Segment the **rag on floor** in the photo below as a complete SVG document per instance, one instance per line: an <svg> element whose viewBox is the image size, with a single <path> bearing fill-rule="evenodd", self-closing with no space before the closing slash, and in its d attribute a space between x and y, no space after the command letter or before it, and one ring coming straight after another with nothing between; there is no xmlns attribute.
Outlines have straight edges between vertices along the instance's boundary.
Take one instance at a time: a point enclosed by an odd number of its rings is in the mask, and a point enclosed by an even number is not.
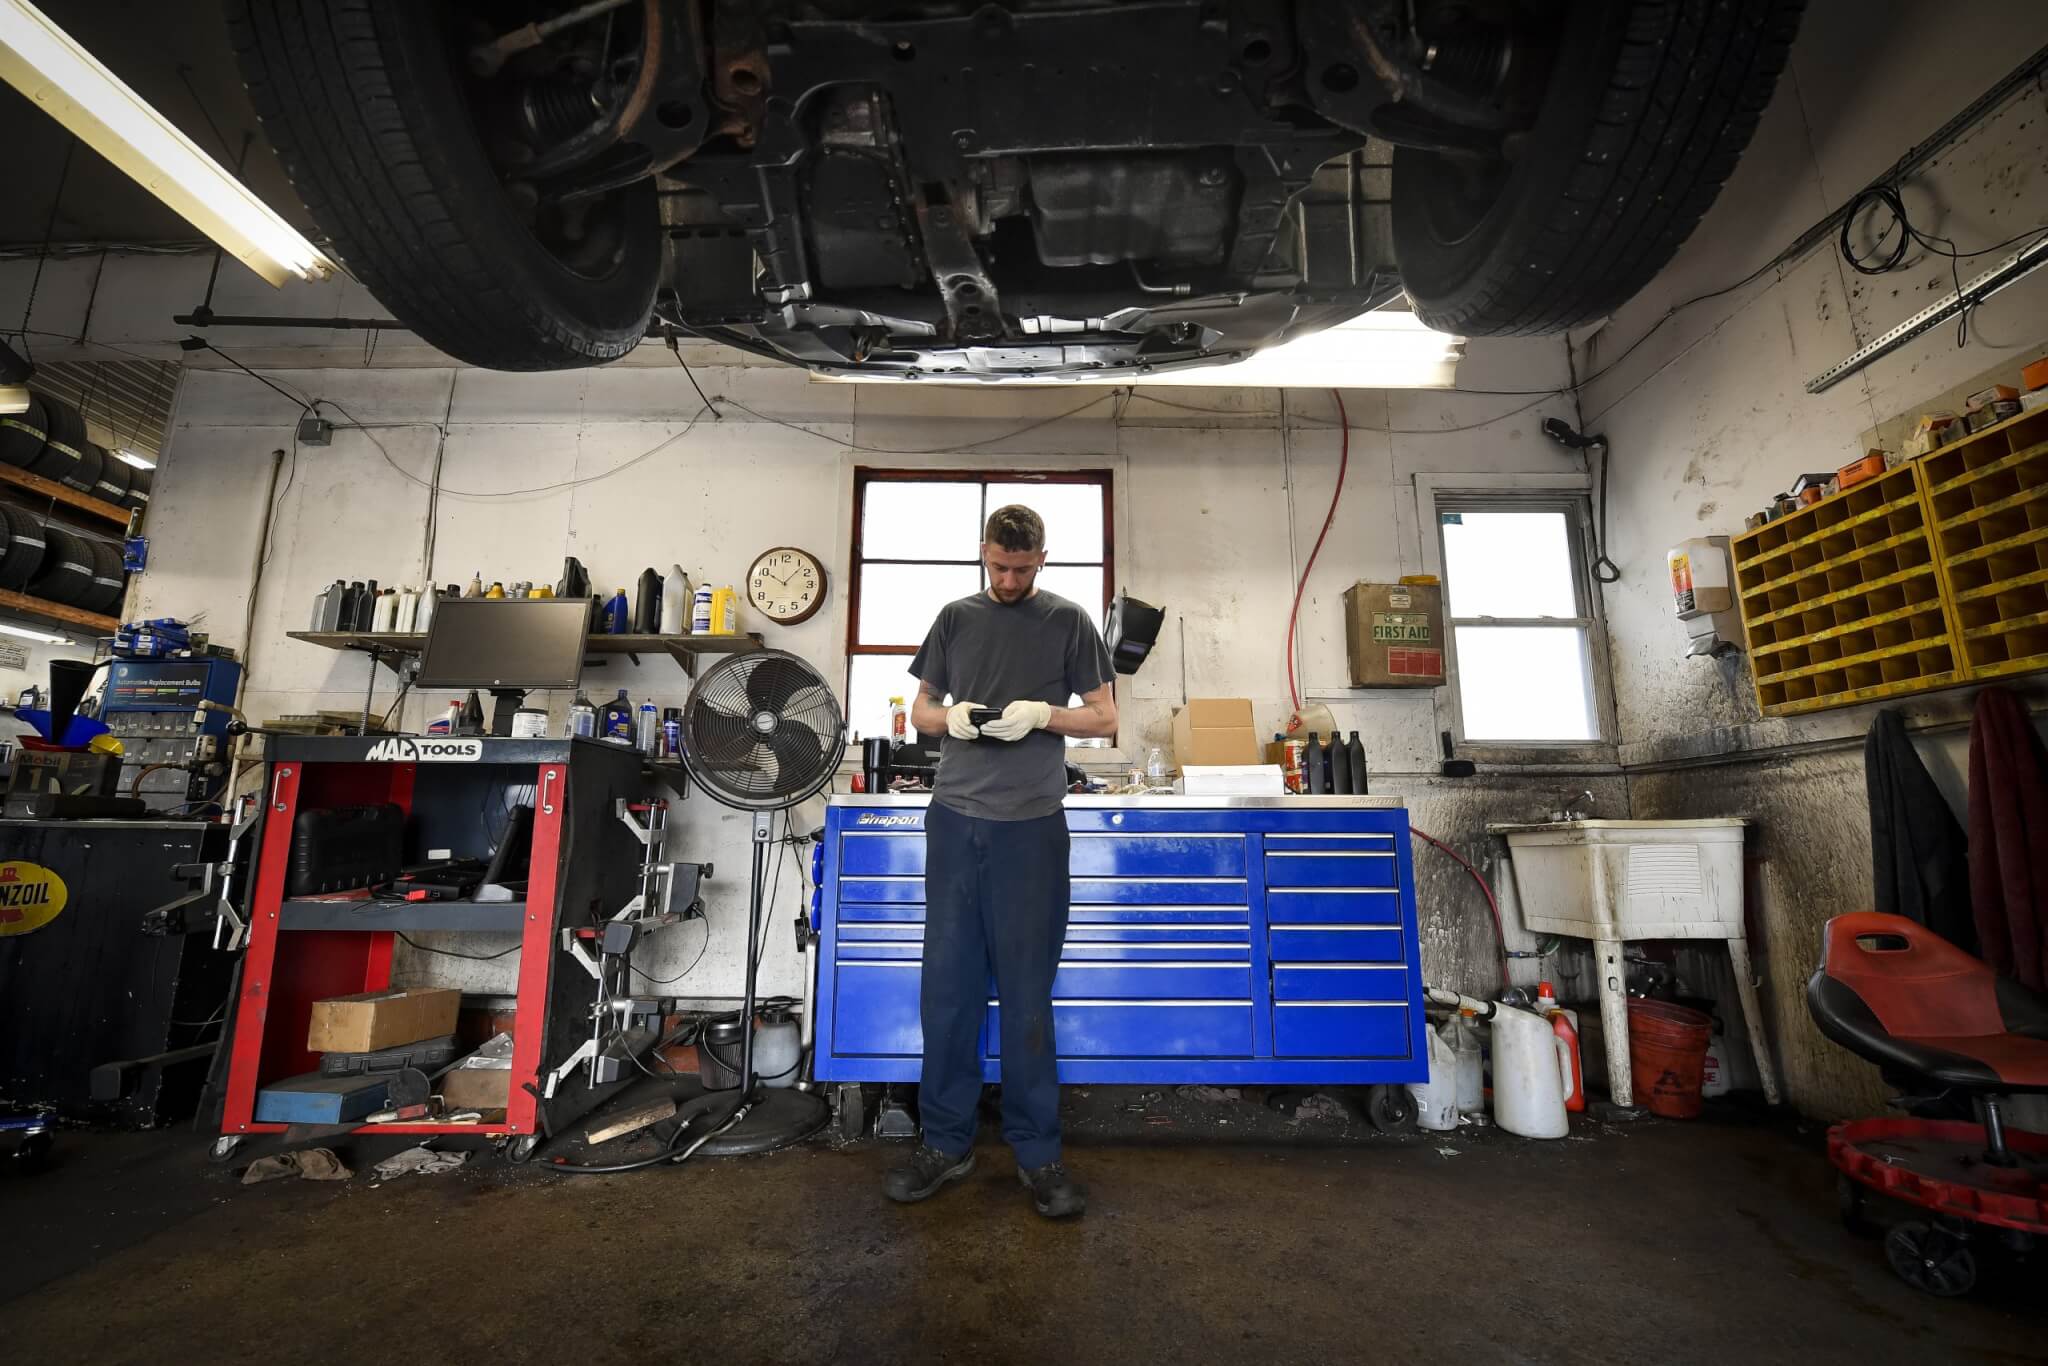
<svg viewBox="0 0 2048 1366"><path fill-rule="evenodd" d="M1871 832L1875 911L1907 917L1924 925L1967 952L1977 953L1977 932L1971 909L1972 882L1966 837L1945 798L1920 759L1897 710L1878 711L1866 736L1865 761Z"/></svg>
<svg viewBox="0 0 2048 1366"><path fill-rule="evenodd" d="M242 1173L241 1184L255 1184L292 1177L320 1181L349 1180L353 1174L330 1149L312 1148L288 1153L266 1156L254 1160Z"/></svg>
<svg viewBox="0 0 2048 1366"><path fill-rule="evenodd" d="M470 1155L468 1151L444 1151L415 1146L377 1163L373 1170L378 1179L389 1179L406 1174L435 1174L458 1168L466 1163Z"/></svg>
<svg viewBox="0 0 2048 1366"><path fill-rule="evenodd" d="M1984 961L1998 973L2036 991L2048 990L2048 758L2024 706L2011 691L1993 686L1980 692L1974 711L1969 752L1969 870L1975 925Z"/></svg>

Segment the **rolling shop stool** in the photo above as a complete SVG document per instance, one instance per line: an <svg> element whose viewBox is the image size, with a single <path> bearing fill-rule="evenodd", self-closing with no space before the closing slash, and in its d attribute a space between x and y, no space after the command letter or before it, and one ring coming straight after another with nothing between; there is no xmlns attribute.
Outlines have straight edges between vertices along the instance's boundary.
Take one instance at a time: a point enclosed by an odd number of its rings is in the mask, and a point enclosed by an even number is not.
<svg viewBox="0 0 2048 1366"><path fill-rule="evenodd" d="M1886 1235L1885 1250L1895 1272L1917 1288L1939 1295L1964 1294L1976 1281L1976 1257L1970 1248L1980 1227L2001 1230L2004 1243L2023 1252L2048 1231L2048 1137L2005 1129L2000 1102L2012 1094L2048 1093L2048 1000L2005 979L1914 920L1864 911L1837 917L1824 927L1822 964L1807 983L1808 1009L1826 1037L1881 1067L1888 1081L1910 1091L1963 1093L1973 1101L1980 1123L1900 1118L1853 1121L1829 1129L1829 1158L1842 1172L1843 1218L1856 1229L1866 1187L1924 1209L1933 1217L1895 1225Z"/></svg>

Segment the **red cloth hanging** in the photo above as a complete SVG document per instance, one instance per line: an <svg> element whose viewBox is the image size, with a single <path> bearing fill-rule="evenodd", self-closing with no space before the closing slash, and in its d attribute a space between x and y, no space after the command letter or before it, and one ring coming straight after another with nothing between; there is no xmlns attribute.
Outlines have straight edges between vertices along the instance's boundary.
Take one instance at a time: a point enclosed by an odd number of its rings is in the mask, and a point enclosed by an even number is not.
<svg viewBox="0 0 2048 1366"><path fill-rule="evenodd" d="M2014 694L1999 687L1984 688L1975 705L1969 753L1968 859L1973 911L1982 957L1997 973L2038 992L2048 988L2048 757L2024 707Z"/></svg>

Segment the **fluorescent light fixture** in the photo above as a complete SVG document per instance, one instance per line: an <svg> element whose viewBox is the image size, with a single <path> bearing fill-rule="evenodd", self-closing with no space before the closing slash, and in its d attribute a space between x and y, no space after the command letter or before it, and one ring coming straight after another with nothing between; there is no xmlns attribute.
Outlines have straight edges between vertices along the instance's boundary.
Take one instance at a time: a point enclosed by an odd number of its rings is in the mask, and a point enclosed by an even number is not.
<svg viewBox="0 0 2048 1366"><path fill-rule="evenodd" d="M111 453L131 466L142 469L155 469L155 462L132 451L125 448L120 448Z"/></svg>
<svg viewBox="0 0 2048 1366"><path fill-rule="evenodd" d="M320 251L27 0L0 0L0 77L275 287L290 277L317 281L334 268Z"/></svg>
<svg viewBox="0 0 2048 1366"><path fill-rule="evenodd" d="M993 382L1009 385L1111 385L1254 388L1452 389L1466 339L1428 329L1409 311L1375 311L1265 349L1238 361L1164 368L1141 374L1128 370L1060 375L1019 373L1013 376L918 376L918 383L971 386ZM903 382L902 374L848 372L811 376L822 382ZM1063 338L1055 331L1034 336L1029 345L1044 358L1035 364L1051 364Z"/></svg>
<svg viewBox="0 0 2048 1366"><path fill-rule="evenodd" d="M8 415L26 412L30 405L31 397L30 392L24 385L0 386L0 415Z"/></svg>
<svg viewBox="0 0 2048 1366"><path fill-rule="evenodd" d="M0 624L0 633L33 641L57 645L73 645L73 641L67 637L4 624Z"/></svg>
<svg viewBox="0 0 2048 1366"><path fill-rule="evenodd" d="M1223 364L1162 370L1146 376L1084 381L1160 386L1286 388L1452 388L1465 339L1427 329L1412 312L1368 312L1347 321L1253 353L1244 360Z"/></svg>

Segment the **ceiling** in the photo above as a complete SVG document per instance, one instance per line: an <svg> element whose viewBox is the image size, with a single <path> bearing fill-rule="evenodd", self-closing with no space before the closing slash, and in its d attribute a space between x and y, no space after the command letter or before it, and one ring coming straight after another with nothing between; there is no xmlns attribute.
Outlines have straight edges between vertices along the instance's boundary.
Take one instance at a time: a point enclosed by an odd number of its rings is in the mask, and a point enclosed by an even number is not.
<svg viewBox="0 0 2048 1366"><path fill-rule="evenodd" d="M37 0L46 14L210 155L232 169L248 134L250 143L241 179L261 198L303 232L312 226L261 133L237 72L219 0ZM0 195L0 249L38 248L46 239L59 243L200 243L198 231L98 155L11 88L0 85L0 126L7 136L6 193Z"/></svg>

